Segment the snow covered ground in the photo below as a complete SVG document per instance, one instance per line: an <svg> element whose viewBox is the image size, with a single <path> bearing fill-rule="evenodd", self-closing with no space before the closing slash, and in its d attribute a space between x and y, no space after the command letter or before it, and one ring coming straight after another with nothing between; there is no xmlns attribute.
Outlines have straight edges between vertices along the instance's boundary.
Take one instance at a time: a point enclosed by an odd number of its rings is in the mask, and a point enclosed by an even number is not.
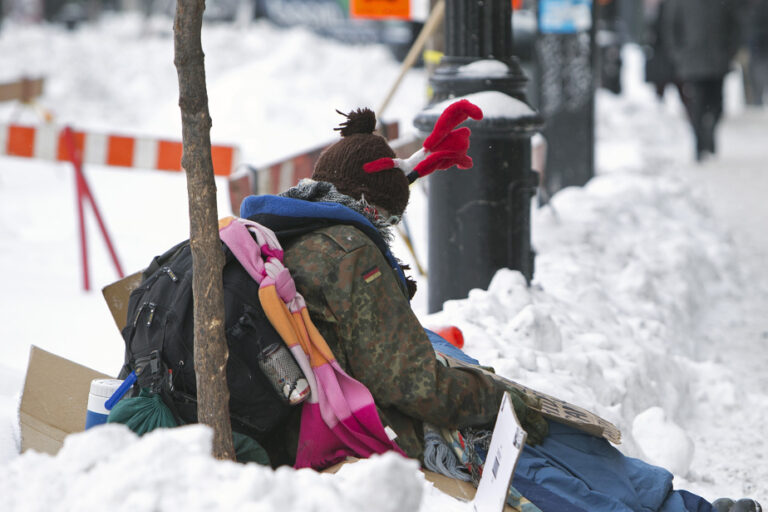
<svg viewBox="0 0 768 512"><path fill-rule="evenodd" d="M423 315L427 282L413 303L425 325L457 324L464 332L467 352L512 379L590 409L616 424L623 432L622 451L666 467L675 473L675 484L709 498L750 496L768 501L766 365L768 361L768 287L759 228L738 232L726 214L739 199L723 187L714 197L707 183L730 172L749 179L754 170L726 155L694 169L688 128L675 97L660 105L640 78L641 60L636 47L625 53L625 91L619 98L600 91L597 104L597 176L586 187L561 191L547 208L533 210L532 229L537 256L534 285L527 289L520 274L500 270L487 290L473 290L467 299L448 302L437 315ZM98 290L117 277L94 222L88 223L93 293L82 292L73 172L68 164L0 157L0 264L5 270L0 296L0 510L235 509L280 510L467 511L471 508L438 492L420 478L415 463L390 455L359 462L336 475L217 462L208 456L209 431L199 426L149 434L140 440L117 425L71 436L57 458L31 452L19 455L17 408L31 344L113 375L122 363L122 342ZM381 47L345 47L300 30L279 30L263 22L250 25L207 27L203 34L214 141L240 144L244 161L260 165L330 140L340 117L334 111L364 106L378 107L400 66ZM178 138L180 129L170 23L122 16L68 33L57 27L4 25L0 31L0 83L26 74L46 76L46 91L39 103L64 124L117 133L154 134ZM141 269L153 256L188 235L185 176L151 171L88 167L86 173L126 272ZM727 83L729 124L747 116L757 129L743 132L741 146L764 149L768 114L742 111L735 75ZM406 120L424 105L426 86L422 70L410 72L385 117ZM416 186L408 218L421 259L426 260L424 188ZM3 103L0 120L39 123L39 111ZM218 179L220 216L230 212L225 180ZM410 255L399 240L394 251L407 262Z"/></svg>

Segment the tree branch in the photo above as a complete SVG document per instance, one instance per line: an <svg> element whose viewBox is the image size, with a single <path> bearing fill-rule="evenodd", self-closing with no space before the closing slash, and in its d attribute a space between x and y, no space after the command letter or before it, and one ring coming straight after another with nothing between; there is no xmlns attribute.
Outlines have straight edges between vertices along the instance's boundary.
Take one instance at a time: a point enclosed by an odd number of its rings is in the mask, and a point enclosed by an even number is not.
<svg viewBox="0 0 768 512"><path fill-rule="evenodd" d="M224 258L218 233L218 218L210 139L211 119L209 113L201 35L202 17L205 6L204 0L178 0L174 24L174 63L177 69L179 88L179 105L181 110L183 147L182 166L186 171L188 187L191 248L193 261L194 333L194 348L198 409L198 422L214 428L213 455L220 459L235 460L229 411L229 392L226 380L226 366L228 355L224 326L225 317L222 278Z"/></svg>

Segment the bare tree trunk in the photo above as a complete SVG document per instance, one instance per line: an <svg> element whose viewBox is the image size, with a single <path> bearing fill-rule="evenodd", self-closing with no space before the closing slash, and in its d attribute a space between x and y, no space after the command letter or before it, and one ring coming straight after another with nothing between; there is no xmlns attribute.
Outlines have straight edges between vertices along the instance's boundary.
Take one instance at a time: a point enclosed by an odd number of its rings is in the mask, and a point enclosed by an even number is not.
<svg viewBox="0 0 768 512"><path fill-rule="evenodd" d="M181 109L183 145L182 165L187 174L189 206L191 249L193 258L194 348L198 406L198 421L214 429L213 455L217 458L235 460L229 411L229 392L226 380L226 366L228 354L224 328L225 317L222 278L224 258L218 233L218 218L210 139L211 118L209 114L201 36L202 17L205 6L204 0L178 0L174 24L174 59L179 81L179 104Z"/></svg>

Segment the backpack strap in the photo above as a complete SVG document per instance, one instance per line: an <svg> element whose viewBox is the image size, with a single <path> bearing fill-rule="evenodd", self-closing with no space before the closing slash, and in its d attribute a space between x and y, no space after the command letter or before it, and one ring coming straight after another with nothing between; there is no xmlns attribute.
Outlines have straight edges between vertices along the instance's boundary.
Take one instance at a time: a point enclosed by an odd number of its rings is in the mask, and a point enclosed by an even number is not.
<svg viewBox="0 0 768 512"><path fill-rule="evenodd" d="M142 273L142 280L146 279L168 263L170 261L174 260L177 255L190 243L190 240L185 240L172 247L162 254L154 257L152 261Z"/></svg>

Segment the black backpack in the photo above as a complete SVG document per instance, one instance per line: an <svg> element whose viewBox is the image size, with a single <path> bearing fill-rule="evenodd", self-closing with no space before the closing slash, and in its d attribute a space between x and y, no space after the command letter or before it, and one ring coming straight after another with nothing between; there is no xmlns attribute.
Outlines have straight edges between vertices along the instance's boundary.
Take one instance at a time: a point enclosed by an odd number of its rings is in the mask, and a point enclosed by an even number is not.
<svg viewBox="0 0 768 512"><path fill-rule="evenodd" d="M132 370L137 375L137 388L147 388L162 397L180 423L197 423L196 382L193 353L193 323L192 258L189 240L175 246L153 260L144 272L142 282L130 295L127 311L127 323L122 333L125 343L125 363L119 378L125 378ZM228 248L222 243L224 253L223 284L226 317L225 326L229 355L226 372L230 396L230 411L233 431L248 435L268 447L270 436L297 409L280 396L260 367L259 358L276 347L285 347L284 342L265 316L258 297L259 285L243 268ZM293 360L288 351L283 349L282 353Z"/></svg>

